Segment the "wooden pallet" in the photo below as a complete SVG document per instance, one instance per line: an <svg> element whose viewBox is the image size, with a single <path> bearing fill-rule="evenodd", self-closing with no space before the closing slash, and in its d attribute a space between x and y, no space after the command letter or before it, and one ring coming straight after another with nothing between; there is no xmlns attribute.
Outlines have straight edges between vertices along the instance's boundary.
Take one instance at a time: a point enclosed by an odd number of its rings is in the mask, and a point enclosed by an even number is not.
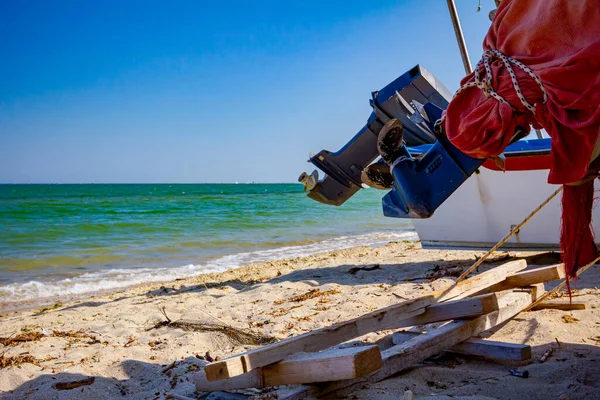
<svg viewBox="0 0 600 400"><path fill-rule="evenodd" d="M507 263L465 280L450 288L425 297L402 302L335 325L294 337L207 365L194 379L198 391L211 391L298 384L303 385L280 391L278 399L298 399L346 395L365 383L380 381L443 351L514 360L523 360L531 357L531 348L527 346L480 340L472 337L506 322L528 307L544 293L543 283L565 277L562 265L526 270L526 261L520 260ZM448 322L423 334L397 333L389 336L394 345L383 351L376 345L338 349L332 347L370 332L444 321Z"/></svg>

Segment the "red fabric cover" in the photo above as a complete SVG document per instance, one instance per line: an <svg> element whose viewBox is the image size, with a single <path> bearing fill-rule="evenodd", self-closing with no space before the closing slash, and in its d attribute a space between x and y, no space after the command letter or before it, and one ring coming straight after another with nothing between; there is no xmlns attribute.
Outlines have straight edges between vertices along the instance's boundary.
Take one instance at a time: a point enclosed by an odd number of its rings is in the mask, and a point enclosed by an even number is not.
<svg viewBox="0 0 600 400"><path fill-rule="evenodd" d="M495 59L491 64L493 89L511 105L504 104L491 97L486 97L481 89L474 87L465 89L453 99L446 110L445 131L450 141L463 152L474 157L483 158L500 155L511 140L518 125L528 131L530 125L545 128L552 139L550 171L548 183L563 184L579 181L586 176L593 148L600 130L600 6L598 0L502 0L494 20L483 43L483 50L497 50L529 67L542 82L548 95L547 103L543 104L542 92L536 82L517 66L512 65L523 94L528 102L535 105L535 116L524 107L518 97L509 75L501 60ZM593 180L579 187L564 186L561 243L563 258L569 276L574 277L577 269L593 260L597 254L590 226L593 197ZM474 81L474 73L462 79L461 85ZM479 73L482 79L487 75L482 65Z"/></svg>
<svg viewBox="0 0 600 400"><path fill-rule="evenodd" d="M594 179L579 185L564 185L562 200L563 213L561 233L561 248L567 251L563 251L562 260L565 266L565 272L568 277L575 277L578 268L587 264L594 260L597 254L597 250L594 240L594 233L591 226L592 216L592 207L594 199Z"/></svg>
<svg viewBox="0 0 600 400"><path fill-rule="evenodd" d="M596 141L600 127L600 7L597 0L503 0L483 44L483 50L496 49L508 56L520 61L532 69L544 85L548 95L547 103L542 105L542 93L536 82L518 67L512 65L523 93L530 104L536 104L536 116L532 115L520 102L504 65L497 59L491 64L492 74L492 86L512 107L485 96L479 88L467 88L450 103L446 113L445 130L450 141L463 152L474 157L484 158L501 154L512 138L517 126L527 127L531 124L543 126L552 138L552 161L548 182L554 184L570 183L581 179L585 176L593 147ZM471 74L463 79L461 85L475 80ZM482 66L480 72L482 78L486 76Z"/></svg>

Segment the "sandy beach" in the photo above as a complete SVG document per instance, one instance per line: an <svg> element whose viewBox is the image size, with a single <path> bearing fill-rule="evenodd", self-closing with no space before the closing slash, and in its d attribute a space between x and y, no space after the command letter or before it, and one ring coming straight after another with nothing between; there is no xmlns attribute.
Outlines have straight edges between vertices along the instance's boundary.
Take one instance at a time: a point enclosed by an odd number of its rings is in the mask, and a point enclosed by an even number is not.
<svg viewBox="0 0 600 400"><path fill-rule="evenodd" d="M418 242L403 241L376 247L361 247L307 257L253 264L238 269L168 282L141 285L114 293L68 302L57 300L55 306L2 312L0 331L0 399L163 399L172 393L196 399L207 397L206 393L196 392L191 377L211 360L227 357L254 347L336 323L403 300L415 298L447 285L454 277L437 274L441 267L452 266L455 272L472 264L483 251L423 250ZM587 309L575 311L545 310L522 313L488 337L501 341L532 345L533 357L529 362L514 364L467 356L446 355L435 357L396 376L358 390L349 398L358 399L398 399L410 388L417 399L583 399L600 398L600 319L598 314L600 273L596 267L586 272L576 286L573 300L586 302ZM480 272L513 258L526 258L529 265L549 265L557 262L557 255L526 252L499 252L480 268ZM261 390L247 390L225 398L261 397ZM391 331L371 333L359 339L367 342L376 342ZM507 370L516 367L529 372L529 379L511 376ZM540 364L539 359L549 346L557 347L546 362ZM63 383L88 379L84 385L71 389Z"/></svg>

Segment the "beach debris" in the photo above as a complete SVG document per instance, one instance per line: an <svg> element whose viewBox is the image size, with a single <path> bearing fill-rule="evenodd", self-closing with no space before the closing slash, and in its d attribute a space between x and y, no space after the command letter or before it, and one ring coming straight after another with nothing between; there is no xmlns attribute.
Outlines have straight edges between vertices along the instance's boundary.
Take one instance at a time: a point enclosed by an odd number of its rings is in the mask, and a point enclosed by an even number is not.
<svg viewBox="0 0 600 400"><path fill-rule="evenodd" d="M288 356L301 351L317 351L326 349L331 346L383 328L392 323L424 312L424 307L433 303L435 299L431 296L412 300L391 306L333 326L323 328L301 335L292 337L272 345L250 351L207 366L205 370L209 381L223 379L242 374L247 370L249 365L255 368L268 365L282 360Z"/></svg>
<svg viewBox="0 0 600 400"><path fill-rule="evenodd" d="M440 267L435 268L433 272L427 275L427 279L438 279L442 277L455 277L459 276L463 271L463 267L457 266L450 266L444 267L438 266Z"/></svg>
<svg viewBox="0 0 600 400"><path fill-rule="evenodd" d="M322 291L318 288L312 289L307 292L300 295L295 296L290 299L286 300L276 300L273 304L280 305L287 302L299 302L319 297L328 296L341 293L341 291L337 289L328 290L326 291Z"/></svg>
<svg viewBox="0 0 600 400"><path fill-rule="evenodd" d="M411 281L422 280L427 280L431 281L445 277L457 277L461 275L464 269L463 267L450 265L448 266L444 266L436 265L432 271L424 276L418 277L406 278L402 280L409 282Z"/></svg>
<svg viewBox="0 0 600 400"><path fill-rule="evenodd" d="M533 312L534 311L545 309L555 309L564 311L581 310L586 309L586 304L583 302L575 302L551 301L544 301L532 308Z"/></svg>
<svg viewBox="0 0 600 400"><path fill-rule="evenodd" d="M540 363L544 363L548 358L549 357L552 355L553 351L553 347L550 346L543 354L540 359L539 361Z"/></svg>
<svg viewBox="0 0 600 400"><path fill-rule="evenodd" d="M290 332L293 328L294 330L294 325L292 322L288 321L289 322L285 322L284 329L279 331L278 333L279 333L282 335L290 335Z"/></svg>
<svg viewBox="0 0 600 400"><path fill-rule="evenodd" d="M53 388L57 390L70 390L81 387L82 386L92 385L95 381L95 377L91 377L84 379L75 381L65 382L58 382L52 385Z"/></svg>
<svg viewBox="0 0 600 400"><path fill-rule="evenodd" d="M554 293L553 293L548 297L550 298L561 298L569 295L570 294L566 291L558 291ZM579 289L571 289L571 293L570 297L575 297L583 295L580 291Z"/></svg>
<svg viewBox="0 0 600 400"><path fill-rule="evenodd" d="M175 371L172 375L166 374L171 377L170 381L170 385L173 390L176 386L178 382L179 376Z"/></svg>
<svg viewBox="0 0 600 400"><path fill-rule="evenodd" d="M576 323L580 321L580 320L576 318L571 315L567 314L564 314L561 318L564 323Z"/></svg>
<svg viewBox="0 0 600 400"><path fill-rule="evenodd" d="M289 313L291 310L302 307L304 305L294 305L288 308L283 308L277 309L269 313L272 317L280 317L285 315Z"/></svg>
<svg viewBox="0 0 600 400"><path fill-rule="evenodd" d="M152 349L150 350L157 350L162 348L168 343L167 339L156 339L158 340L148 342L148 346Z"/></svg>
<svg viewBox="0 0 600 400"><path fill-rule="evenodd" d="M520 274L527 266L526 260L515 260L461 281L453 286L439 290L432 295L401 302L369 313L359 317L284 340L272 345L255 349L206 365L202 372L203 378L194 379L198 389L209 386L216 391L247 384L242 382L251 378L252 384L268 386L264 381L264 370L278 372L284 361L288 362L296 357L304 357L304 363L299 371L309 380L306 385L293 388L291 392L284 390L276 390L279 399L298 399L308 397L342 397L367 384L377 382L451 349L462 350L466 353L478 353L487 357L520 360L531 358L531 346L487 341L472 338L500 326L528 308L544 294L543 282L555 280L554 267L533 269ZM310 361L314 357L322 357L329 362L330 358L338 357L340 349L331 347L370 332L384 332L389 328L428 321L451 321L394 345L381 351L382 368L358 378L344 379L335 376L340 370L321 370L317 377L310 377L311 368L319 368L322 362ZM314 289L287 301L317 297L322 291ZM506 290L496 291L499 287L507 284L507 279L519 286ZM528 371L511 370L512 375L525 378L529 376ZM290 374L282 373L272 380L287 379ZM366 366L364 362L358 361L356 366ZM309 383L327 381L318 385ZM440 270L455 268L451 266Z"/></svg>
<svg viewBox="0 0 600 400"><path fill-rule="evenodd" d="M273 337L246 330L239 329L228 325L216 324L184 320L177 320L168 325L169 327L178 328L186 331L205 332L221 332L238 344L243 345L263 345L275 342L277 339Z"/></svg>
<svg viewBox="0 0 600 400"><path fill-rule="evenodd" d="M511 319L535 301L538 291L534 287L528 291L512 292L501 297L498 302L500 309L474 319L460 320L432 329L418 337L382 351L382 368L359 378L339 380L332 376L338 371L324 371L319 374L319 380L333 381L317 385L306 385L297 387L291 392L280 393L279 399L297 399L309 397L329 397L342 398L368 383L374 383L386 378L442 352L450 347L484 331L491 329ZM225 387L244 376L249 372L261 367L277 356L293 354L295 346L302 346L302 350L317 351L340 341L346 341L348 337L340 334L346 326L354 328L353 337L361 336L365 331L356 331L357 326L372 330L379 330L372 319L362 320L359 324L355 318L352 325L345 323L315 331L280 342L277 346L273 345L245 353L240 356L231 357L221 362L207 365L203 371L209 384ZM481 281L481 277L477 276L466 281L465 287L471 289L476 281ZM301 371L306 371L313 367L317 367L321 363L316 363L312 366L303 366ZM328 333L327 340L315 334L324 331ZM373 316L379 314L381 319L381 310L366 315ZM210 379L209 373L216 375L218 379ZM198 380L194 379L198 389L202 390ZM276 362L270 368L276 369L280 363ZM307 356L316 356L322 353L308 353ZM328 356L335 353L336 349L330 349ZM420 305L425 311L428 305ZM399 316L393 320L400 320L403 316ZM239 360L246 363L237 365ZM230 377L222 377L225 373ZM409 304L413 301L400 304Z"/></svg>
<svg viewBox="0 0 600 400"><path fill-rule="evenodd" d="M379 270L381 269L379 264L375 264L371 267L354 267L348 270L347 273L354 275L358 272L361 271L368 271Z"/></svg>
<svg viewBox="0 0 600 400"><path fill-rule="evenodd" d="M249 321L248 324L250 328L260 328L266 325L268 325L272 322L269 320L265 320L263 321L255 322Z"/></svg>
<svg viewBox="0 0 600 400"><path fill-rule="evenodd" d="M413 392L410 390L406 390L403 396L403 399L401 400L414 400L415 398Z"/></svg>
<svg viewBox="0 0 600 400"><path fill-rule="evenodd" d="M531 348L529 345L501 342L471 338L448 348L448 352L466 355L486 357L500 360L523 361L527 360L531 358ZM403 343L422 334L422 333L411 331L399 331L392 334L392 343L396 345Z"/></svg>
<svg viewBox="0 0 600 400"><path fill-rule="evenodd" d="M311 317L319 314L317 313L314 314L301 317L297 317L291 316L291 318L297 322L307 321L311 321L312 319Z"/></svg>
<svg viewBox="0 0 600 400"><path fill-rule="evenodd" d="M515 376L523 378L527 378L529 377L529 373L527 370L521 371L516 370L514 369L510 369L509 372L512 376Z"/></svg>
<svg viewBox="0 0 600 400"><path fill-rule="evenodd" d="M229 390L247 388L259 388L282 385L321 382L332 380L354 379L379 369L382 365L381 351L379 347L375 345L352 347L341 349L331 349L316 353L305 353L295 354L273 365L253 369L251 372L237 376L224 382L209 382L205 373L197 374L196 387L199 391L208 392L219 390Z"/></svg>
<svg viewBox="0 0 600 400"><path fill-rule="evenodd" d="M87 333L86 333L83 329L83 328L76 331L71 330L67 331L58 331L54 330L51 336L56 337L70 338L81 339L86 338L93 339L94 337Z"/></svg>
<svg viewBox="0 0 600 400"><path fill-rule="evenodd" d="M28 332L32 332L38 329L40 329L40 325L34 324L32 325L25 325L20 328L21 332L28 333ZM42 328L42 333L44 333L44 328Z"/></svg>
<svg viewBox="0 0 600 400"><path fill-rule="evenodd" d="M425 383L430 387L438 389L443 390L447 389L449 387L447 385L440 382L438 382L429 380Z"/></svg>
<svg viewBox="0 0 600 400"><path fill-rule="evenodd" d="M510 261L517 258L508 253L503 253L505 254L500 254L494 257L490 257L486 259L483 263L498 263L503 262ZM480 257L476 255L474 256L475 260L475 261L479 261Z"/></svg>
<svg viewBox="0 0 600 400"><path fill-rule="evenodd" d="M177 365L177 361L173 361L172 363L168 365L164 368L163 368L161 372L164 374L171 370L172 369Z"/></svg>
<svg viewBox="0 0 600 400"><path fill-rule="evenodd" d="M209 352L207 351L204 356L205 360L209 362L213 362L214 360L211 356Z"/></svg>
<svg viewBox="0 0 600 400"><path fill-rule="evenodd" d="M72 330L68 331L55 331L42 329L42 332L28 332L7 337L0 337L0 344L1 344L7 347L13 347L26 342L38 341L45 337L57 337L75 339L81 339L88 338L93 340L97 340L96 337L87 333L82 329L75 331Z"/></svg>
<svg viewBox="0 0 600 400"><path fill-rule="evenodd" d="M58 302L59 303L56 303L52 306L47 307L43 307L33 314L34 316L38 316L43 314L47 312L48 311L54 310L58 308L62 307L62 303Z"/></svg>
<svg viewBox="0 0 600 400"><path fill-rule="evenodd" d="M166 313L165 307L162 307L161 312L164 316L166 320L157 323L152 327L145 330L147 331L165 326L172 328L177 328L185 331L204 332L221 332L237 343L243 345L262 345L275 342L277 339L273 337L260 334L247 330L237 328L221 323L209 323L200 321L182 320L172 321ZM221 321L205 312L203 312L217 321Z"/></svg>
<svg viewBox="0 0 600 400"><path fill-rule="evenodd" d="M171 393L170 393L166 395L166 399L185 400L195 400L192 398L188 397L177 394Z"/></svg>
<svg viewBox="0 0 600 400"><path fill-rule="evenodd" d="M147 331L154 329L157 329L164 326L171 325L172 321L168 316L166 312L166 307L163 306L161 309L159 306L159 310L164 317L165 317L165 321L159 321L152 327L145 330Z"/></svg>
<svg viewBox="0 0 600 400"><path fill-rule="evenodd" d="M409 300L409 298L402 296L394 292L391 292L391 294L400 299L405 300Z"/></svg>
<svg viewBox="0 0 600 400"><path fill-rule="evenodd" d="M3 352L0 356L0 369L16 366L26 363L32 364L37 366L41 365L39 363L44 360L39 360L28 354L19 355L15 356L7 356Z"/></svg>
<svg viewBox="0 0 600 400"><path fill-rule="evenodd" d="M4 346L9 347L9 346L13 347L25 342L35 341L39 340L46 335L39 332L26 332L28 333L19 334L14 336L4 337L0 337L0 343Z"/></svg>

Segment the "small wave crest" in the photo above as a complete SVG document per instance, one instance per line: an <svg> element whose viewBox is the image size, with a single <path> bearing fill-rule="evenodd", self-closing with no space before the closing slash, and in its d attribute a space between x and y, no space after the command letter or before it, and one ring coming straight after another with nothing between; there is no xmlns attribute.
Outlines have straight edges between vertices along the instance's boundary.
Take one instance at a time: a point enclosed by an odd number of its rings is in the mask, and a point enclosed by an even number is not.
<svg viewBox="0 0 600 400"><path fill-rule="evenodd" d="M35 303L42 302L46 299L61 297L73 298L105 291L114 290L138 284L187 278L207 273L220 272L241 267L253 263L307 256L325 252L345 249L361 246L374 246L383 245L391 241L402 240L418 240L418 235L413 231L401 232L377 232L359 235L339 237L302 245L294 245L250 252L245 252L223 256L203 264L179 266L174 267L117 269L85 273L75 277L45 282L35 280L24 283L16 283L0 286L0 304L8 305L22 302Z"/></svg>

